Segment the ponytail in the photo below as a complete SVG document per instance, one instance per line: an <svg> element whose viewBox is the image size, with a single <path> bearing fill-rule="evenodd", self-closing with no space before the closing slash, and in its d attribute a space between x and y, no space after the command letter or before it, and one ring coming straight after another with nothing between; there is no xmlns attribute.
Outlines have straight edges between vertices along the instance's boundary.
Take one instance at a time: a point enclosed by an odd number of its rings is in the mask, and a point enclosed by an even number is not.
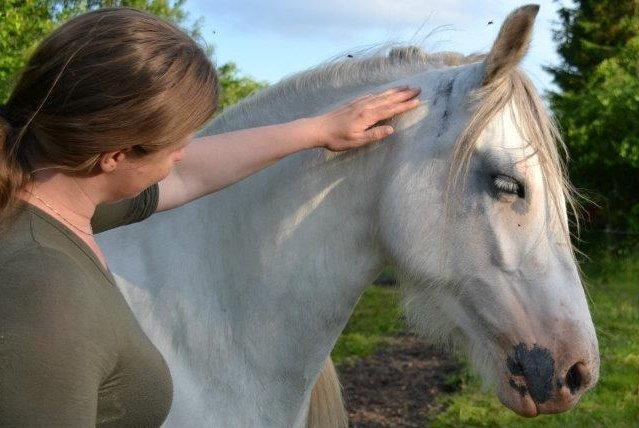
<svg viewBox="0 0 639 428"><path fill-rule="evenodd" d="M20 140L24 131L17 128L12 124L7 111L0 106L0 227L4 226L12 219L20 205L20 201L18 198L18 191L29 181L29 175L26 170L26 166L24 161L20 159Z"/></svg>

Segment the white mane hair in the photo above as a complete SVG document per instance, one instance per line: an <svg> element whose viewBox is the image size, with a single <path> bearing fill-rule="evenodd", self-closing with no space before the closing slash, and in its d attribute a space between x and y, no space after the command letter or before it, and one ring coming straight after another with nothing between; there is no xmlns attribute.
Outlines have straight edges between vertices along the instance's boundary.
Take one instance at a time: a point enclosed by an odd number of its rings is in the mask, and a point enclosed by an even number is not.
<svg viewBox="0 0 639 428"><path fill-rule="evenodd" d="M317 94L335 99L341 99L344 93L354 92L358 88L372 87L433 69L438 69L462 65L480 61L485 55L465 55L454 52L446 52L428 53L416 46L397 47L385 46L380 48L364 50L354 54L333 59L310 69L296 74L258 92L226 110L206 127L201 134L208 135L232 131L240 127L245 128L281 122L283 106L294 103L296 108L300 106L314 106ZM305 111L299 111L300 117L310 114Z"/></svg>

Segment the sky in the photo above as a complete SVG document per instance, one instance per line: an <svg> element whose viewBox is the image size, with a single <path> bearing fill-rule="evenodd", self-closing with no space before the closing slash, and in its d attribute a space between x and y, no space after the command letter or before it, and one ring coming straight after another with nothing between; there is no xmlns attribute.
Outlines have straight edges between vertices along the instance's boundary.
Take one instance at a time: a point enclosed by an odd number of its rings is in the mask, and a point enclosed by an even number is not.
<svg viewBox="0 0 639 428"><path fill-rule="evenodd" d="M185 7L191 18L203 17L203 37L207 44L214 46L217 65L232 61L237 64L241 74L271 83L340 55L389 42L416 44L428 51L457 51L465 54L488 51L496 37L501 24L510 11L529 2L511 0L273 0L187 0ZM552 39L552 29L558 27L558 9L562 3L551 0L536 0L541 7L536 23L530 50L522 65L539 90L553 89L551 76L543 70L542 66L558 64L560 60L555 51L556 47Z"/></svg>

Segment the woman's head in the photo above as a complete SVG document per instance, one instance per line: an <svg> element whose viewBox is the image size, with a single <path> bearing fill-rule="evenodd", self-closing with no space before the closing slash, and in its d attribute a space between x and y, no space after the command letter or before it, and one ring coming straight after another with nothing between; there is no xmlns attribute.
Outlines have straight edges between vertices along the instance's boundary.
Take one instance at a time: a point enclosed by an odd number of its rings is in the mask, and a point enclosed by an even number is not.
<svg viewBox="0 0 639 428"><path fill-rule="evenodd" d="M110 8L97 10L75 17L52 32L36 49L21 74L5 106L11 117L12 125L0 118L0 217L5 217L16 200L16 192L28 182L31 172L37 167L54 167L69 173L87 175L98 172L102 154L127 149L131 155L144 157L182 143L185 138L209 120L217 106L217 80L215 69L201 47L176 26L148 13L129 8Z"/></svg>

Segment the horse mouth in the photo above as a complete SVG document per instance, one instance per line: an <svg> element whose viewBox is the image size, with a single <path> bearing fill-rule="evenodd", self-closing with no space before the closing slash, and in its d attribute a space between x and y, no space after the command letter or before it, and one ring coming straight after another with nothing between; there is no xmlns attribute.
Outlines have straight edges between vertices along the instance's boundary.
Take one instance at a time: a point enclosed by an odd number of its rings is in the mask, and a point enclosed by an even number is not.
<svg viewBox="0 0 639 428"><path fill-rule="evenodd" d="M531 396L527 391L525 381L509 375L506 385L502 385L498 392L498 397L502 404L520 416L530 418L538 416L540 412L537 405Z"/></svg>
<svg viewBox="0 0 639 428"><path fill-rule="evenodd" d="M540 401L531 394L529 382L522 376L507 374L503 379L498 389L498 396L502 404L514 412L521 416L530 418L538 416L540 414L547 414L562 413L570 410L576 405L584 391L574 393L568 386L564 386L554 391L549 399L545 401Z"/></svg>

